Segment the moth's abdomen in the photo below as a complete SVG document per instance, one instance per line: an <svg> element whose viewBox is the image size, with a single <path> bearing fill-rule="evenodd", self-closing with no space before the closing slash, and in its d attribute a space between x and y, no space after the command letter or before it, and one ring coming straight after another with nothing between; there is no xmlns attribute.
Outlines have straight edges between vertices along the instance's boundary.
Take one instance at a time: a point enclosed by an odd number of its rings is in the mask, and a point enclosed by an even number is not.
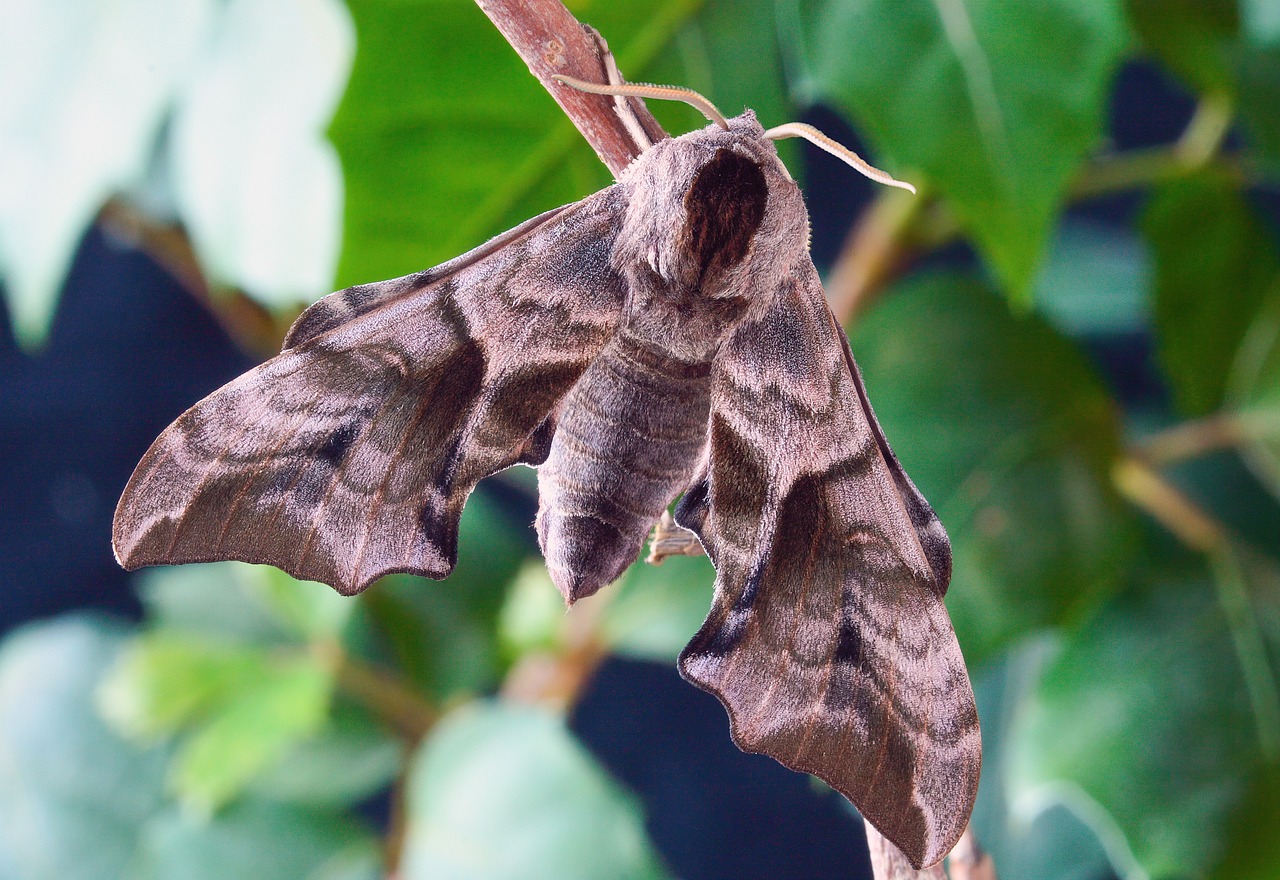
<svg viewBox="0 0 1280 880"><path fill-rule="evenodd" d="M624 330L610 342L567 396L548 458L539 473L540 508L537 521L539 540L552 577L569 602L587 596L617 578L637 556L654 521L690 482L704 446L709 415L710 363L694 364L678 361L635 340Z"/></svg>

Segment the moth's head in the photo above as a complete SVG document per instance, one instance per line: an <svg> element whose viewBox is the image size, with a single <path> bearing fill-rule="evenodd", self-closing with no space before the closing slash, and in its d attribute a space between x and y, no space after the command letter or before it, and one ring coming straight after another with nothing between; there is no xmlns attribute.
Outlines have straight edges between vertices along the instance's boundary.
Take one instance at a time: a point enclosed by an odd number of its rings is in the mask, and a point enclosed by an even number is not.
<svg viewBox="0 0 1280 880"><path fill-rule="evenodd" d="M715 125L652 145L624 173L619 181L629 192L628 208L614 253L619 270L653 272L675 291L694 290L708 297L752 297L755 288L772 278L774 284L808 249L809 226L803 198L751 110L726 122L726 128Z"/></svg>
<svg viewBox="0 0 1280 880"><path fill-rule="evenodd" d="M628 209L613 252L614 267L625 274L654 273L676 295L695 291L703 297L765 299L808 249L808 219L801 194L776 152L773 140L802 136L879 182L915 190L871 166L812 127L794 122L765 131L751 111L727 120L706 97L679 87L621 83L601 85L556 75L559 81L581 90L601 94L682 100L698 108L713 123L704 129L649 145L621 176L618 183L629 191Z"/></svg>

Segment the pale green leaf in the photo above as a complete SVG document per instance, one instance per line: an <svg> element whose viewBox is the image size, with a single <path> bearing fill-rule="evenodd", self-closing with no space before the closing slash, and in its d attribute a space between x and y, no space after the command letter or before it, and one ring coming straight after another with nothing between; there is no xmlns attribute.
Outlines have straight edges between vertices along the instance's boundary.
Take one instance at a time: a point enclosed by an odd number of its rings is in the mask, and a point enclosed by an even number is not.
<svg viewBox="0 0 1280 880"><path fill-rule="evenodd" d="M336 151L323 135L346 82L354 46L353 25L340 0L230 0L220 17L217 31L184 95L173 123L170 151L178 207L205 269L218 281L237 286L267 305L284 306L315 299L331 290L341 242L342 174Z"/></svg>
<svg viewBox="0 0 1280 880"><path fill-rule="evenodd" d="M142 181L163 119L208 30L217 5L210 0L5 0L0 8L0 157L0 270L15 332L26 345L39 344L45 334L69 265L81 237L106 199Z"/></svg>
<svg viewBox="0 0 1280 880"><path fill-rule="evenodd" d="M374 880L379 876L380 854L373 836L347 817L270 803L252 802L236 805L209 819L171 809L148 824L138 864L124 880L225 880L230 877L257 880Z"/></svg>
<svg viewBox="0 0 1280 880"><path fill-rule="evenodd" d="M601 878L657 880L666 876L646 836L638 804L620 788L573 737L560 718L532 708L509 707L498 704L477 704L454 713L439 725L417 756L409 787L409 826L401 874L405 880L594 880Z"/></svg>
<svg viewBox="0 0 1280 880"><path fill-rule="evenodd" d="M96 715L93 696L103 670L113 663L126 634L122 627L90 619L66 618L18 630L0 645L0 875L9 880L56 878L63 880L114 880L124 876L135 855L141 828L161 807L168 752L163 749L140 749L118 736Z"/></svg>

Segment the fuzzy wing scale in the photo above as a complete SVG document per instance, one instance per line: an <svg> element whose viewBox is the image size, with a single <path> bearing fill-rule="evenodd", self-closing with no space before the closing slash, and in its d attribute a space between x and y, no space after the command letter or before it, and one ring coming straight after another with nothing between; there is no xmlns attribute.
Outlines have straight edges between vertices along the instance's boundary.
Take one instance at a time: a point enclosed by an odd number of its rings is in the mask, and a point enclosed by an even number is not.
<svg viewBox="0 0 1280 880"><path fill-rule="evenodd" d="M966 669L942 600L951 568L946 534L885 444L838 326L830 315L816 274L810 263L785 282L768 314L739 328L722 349L714 369L709 458L705 477L690 488L676 510L677 521L698 534L718 570L715 599L707 620L680 657L683 676L719 697L729 713L735 741L743 750L767 754L792 768L815 774L841 792L919 867L943 858L962 832L976 796L980 759L978 721Z"/></svg>

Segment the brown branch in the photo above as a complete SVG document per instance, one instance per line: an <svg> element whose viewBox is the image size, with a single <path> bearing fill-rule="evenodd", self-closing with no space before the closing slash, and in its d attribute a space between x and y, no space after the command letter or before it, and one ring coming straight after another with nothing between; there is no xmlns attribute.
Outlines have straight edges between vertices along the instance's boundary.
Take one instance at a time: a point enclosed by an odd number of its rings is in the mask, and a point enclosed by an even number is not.
<svg viewBox="0 0 1280 880"><path fill-rule="evenodd" d="M147 254L186 289L191 296L219 323L230 338L250 353L263 356L277 353L287 325L277 321L271 312L240 291L229 289L214 289L207 280L190 238L180 225L156 220L121 199L112 199L100 210L97 221L108 234Z"/></svg>
<svg viewBox="0 0 1280 880"><path fill-rule="evenodd" d="M322 643L312 648L322 652L330 659L338 688L394 728L410 743L416 743L424 737L436 721L437 713L427 700L392 673L369 664L347 653L340 645Z"/></svg>
<svg viewBox="0 0 1280 880"><path fill-rule="evenodd" d="M947 862L950 880L997 880L994 863L990 855L982 849L972 831L968 826L948 857Z"/></svg>
<svg viewBox="0 0 1280 880"><path fill-rule="evenodd" d="M603 54L607 49L597 32L577 21L559 0L476 0L477 4L526 63L532 73L557 102L616 178L639 154L639 149L615 110L613 98L584 93L550 79L556 73L594 82L607 82L608 76ZM660 140L668 136L639 99L631 99L629 106L651 140Z"/></svg>
<svg viewBox="0 0 1280 880"><path fill-rule="evenodd" d="M514 702L541 705L563 711L573 705L600 664L608 655L608 649L599 635L600 622L611 593L576 604L565 617L561 636L555 650L534 652L523 655L509 671L501 687L501 697Z"/></svg>
<svg viewBox="0 0 1280 880"><path fill-rule="evenodd" d="M864 820L869 851L875 880L947 880L941 864L921 870L915 869L899 849L881 835L870 823Z"/></svg>
<svg viewBox="0 0 1280 880"><path fill-rule="evenodd" d="M863 313L880 290L900 271L915 249L908 243L910 228L919 216L926 201L924 197L893 191L882 193L862 215L847 237L841 251L828 276L826 286L828 301L835 316L843 324Z"/></svg>

